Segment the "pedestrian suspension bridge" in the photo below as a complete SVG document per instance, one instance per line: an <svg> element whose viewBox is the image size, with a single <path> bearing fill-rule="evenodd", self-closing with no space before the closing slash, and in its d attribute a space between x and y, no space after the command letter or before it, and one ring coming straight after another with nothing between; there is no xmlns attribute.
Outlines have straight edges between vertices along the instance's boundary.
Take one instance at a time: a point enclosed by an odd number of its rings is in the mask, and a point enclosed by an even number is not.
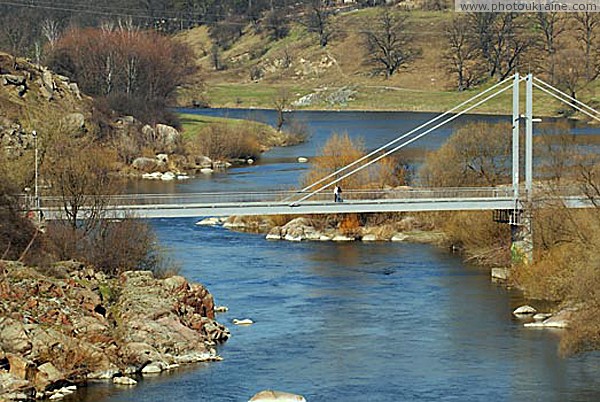
<svg viewBox="0 0 600 402"><path fill-rule="evenodd" d="M401 135L364 156L298 191L280 192L141 195L133 194L114 196L108 200L106 209L114 217L167 218L242 215L321 214L348 213L441 211L476 210L494 210L499 221L520 225L524 211L538 189L533 187L533 123L533 87L600 122L600 113L590 107L530 74L523 76L516 73L445 112ZM373 191L343 190L343 202L334 202L333 189L337 184L451 122L512 88L512 136L507 135L507 141L512 141L512 183L497 187L424 188L420 187ZM568 207L586 207L590 205L576 188L563 188L554 193L554 202L558 198ZM45 197L41 199L42 211L47 219L61 219L61 206L59 198ZM525 82L525 111L521 115L520 92L521 82ZM520 148L524 144L524 181L520 176ZM520 145L520 125L525 123L525 143Z"/></svg>

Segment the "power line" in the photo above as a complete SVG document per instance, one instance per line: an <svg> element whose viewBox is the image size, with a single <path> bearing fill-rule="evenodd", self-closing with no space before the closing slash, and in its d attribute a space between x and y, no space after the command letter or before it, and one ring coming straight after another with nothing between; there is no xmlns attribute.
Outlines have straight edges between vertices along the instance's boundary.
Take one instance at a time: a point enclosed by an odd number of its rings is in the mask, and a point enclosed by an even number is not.
<svg viewBox="0 0 600 402"><path fill-rule="evenodd" d="M251 20L240 21L222 20L220 21L205 17L224 18L231 17L231 14L206 13L202 19L198 18L190 18L185 16L186 11L161 10L159 15L154 16L143 13L148 11L147 9L113 6L91 5L81 5L74 2L69 3L44 0L22 2L6 0L0 0L0 5L25 8L86 14L109 17L141 19L147 20L179 23L183 22L190 23L194 23L198 25L229 25L242 27L246 27ZM359 34L380 33L386 33L385 31L373 29L346 29L337 27L333 24L329 24L329 27L333 33ZM420 36L444 36L447 34L443 31L405 30L401 33ZM263 23L260 26L268 28L274 28L278 26ZM465 36L474 37L479 37L478 33L465 33ZM308 29L309 33L315 31Z"/></svg>
<svg viewBox="0 0 600 402"><path fill-rule="evenodd" d="M209 19L188 18L184 16L185 12L163 10L159 16L153 16L146 14L142 14L147 10L131 8L100 6L86 6L72 5L63 3L38 1L35 3L30 2L26 3L22 3L11 1L0 0L0 5L36 9L77 13L84 13L94 15L110 17L131 18L151 20L161 20L173 22L191 22L200 25L216 24L227 25L231 25L244 27L248 25L249 20L244 22L228 21L217 21ZM341 29L333 27L333 32L344 33L353 33L362 34L384 32L370 29ZM403 33L419 35L442 35L445 33L438 31L416 31L404 30ZM204 15L208 17L229 17L232 15L226 15L211 13ZM262 23L262 27L274 27L276 26ZM113 10L131 11L130 13L126 12L122 12L108 11Z"/></svg>

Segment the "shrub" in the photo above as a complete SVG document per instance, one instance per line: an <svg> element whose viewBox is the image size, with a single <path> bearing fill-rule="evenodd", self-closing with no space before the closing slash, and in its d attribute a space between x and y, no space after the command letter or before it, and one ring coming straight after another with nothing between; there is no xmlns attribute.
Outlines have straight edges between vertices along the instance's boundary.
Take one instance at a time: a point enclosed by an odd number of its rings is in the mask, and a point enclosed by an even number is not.
<svg viewBox="0 0 600 402"><path fill-rule="evenodd" d="M343 167L363 157L366 153L362 142L358 140L353 140L346 134L333 134L320 151L320 155L314 159L311 168L303 180L303 185L306 186L316 182ZM398 186L406 183L405 168L396 158L387 157L372 165L341 181L340 186L344 189L380 189L386 186ZM350 169L325 181L322 185L330 184L337 178L351 171Z"/></svg>
<svg viewBox="0 0 600 402"><path fill-rule="evenodd" d="M209 157L214 160L229 160L241 158L251 158L255 159L259 157L261 149L256 132L252 130L248 130L238 127L219 124L213 124L203 129L192 142L190 150Z"/></svg>
<svg viewBox="0 0 600 402"><path fill-rule="evenodd" d="M147 123L154 123L168 119L170 114L166 109L167 102L171 100L177 88L191 78L196 68L192 60L192 51L185 45L153 31L144 31L124 29L73 28L66 33L49 49L48 64L54 71L67 76L79 84L83 91L96 97L105 98L111 108L122 114L130 114Z"/></svg>
<svg viewBox="0 0 600 402"><path fill-rule="evenodd" d="M111 276L115 276L123 272L133 270L149 270L163 276L168 269L158 247L155 235L150 226L141 220L132 219L114 220L104 219L97 222L93 230L86 232L80 228L75 229L65 221L53 221L48 224L47 235L53 252L58 260L73 259L92 265L97 269Z"/></svg>
<svg viewBox="0 0 600 402"><path fill-rule="evenodd" d="M7 182L4 175L0 175L0 259L6 259L13 260L22 259L26 262L36 258L42 250L42 240L40 234L31 220L26 217L23 209L24 205L20 205L20 202L15 195L16 189Z"/></svg>

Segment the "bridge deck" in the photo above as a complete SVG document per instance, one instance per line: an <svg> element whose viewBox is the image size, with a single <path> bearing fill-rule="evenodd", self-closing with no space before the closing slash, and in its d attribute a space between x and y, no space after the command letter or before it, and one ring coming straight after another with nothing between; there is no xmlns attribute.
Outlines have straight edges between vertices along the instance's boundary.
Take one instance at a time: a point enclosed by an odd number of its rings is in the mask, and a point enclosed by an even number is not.
<svg viewBox="0 0 600 402"><path fill-rule="evenodd" d="M318 214L398 212L445 211L474 210L507 210L521 207L513 195L512 188L502 187L491 188L397 189L386 191L352 191L344 192L344 202L333 202L333 196L329 194L319 194L316 198L295 205L293 200L300 194L295 192L244 193L163 194L151 195L122 195L111 197L107 209L110 217L166 218L247 215ZM47 197L43 201L45 219L61 219L60 199ZM563 195L562 200L567 207L586 207L580 197L570 197Z"/></svg>
<svg viewBox="0 0 600 402"><path fill-rule="evenodd" d="M340 203L328 202L306 202L294 207L290 203L272 202L253 202L241 204L232 203L214 204L188 204L184 206L166 205L133 205L112 209L117 216L133 215L142 218L162 218L249 215L315 214L358 213L377 212L400 212L470 210L512 209L516 206L514 199L486 199L480 198L478 199L463 200L450 199L446 200L436 199L404 200L353 200Z"/></svg>

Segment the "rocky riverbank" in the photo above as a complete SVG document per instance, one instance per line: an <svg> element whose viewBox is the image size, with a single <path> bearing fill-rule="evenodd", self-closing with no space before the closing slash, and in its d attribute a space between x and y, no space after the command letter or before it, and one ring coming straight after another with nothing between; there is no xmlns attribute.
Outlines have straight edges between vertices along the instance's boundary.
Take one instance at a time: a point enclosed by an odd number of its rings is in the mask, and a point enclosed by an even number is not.
<svg viewBox="0 0 600 402"><path fill-rule="evenodd" d="M183 364L220 360L214 346L229 339L229 329L215 321L213 297L203 285L190 283L180 275L161 280L148 271L126 272L116 278L110 278L102 273L74 262L59 263L42 272L15 262L1 261L0 266L0 395L0 400L60 399L88 381L102 380L130 386L143 376L175 368Z"/></svg>
<svg viewBox="0 0 600 402"><path fill-rule="evenodd" d="M347 223L343 220L339 222L328 222L327 217L316 218L304 217L296 217L284 223L276 222L277 218L267 217L254 217L232 216L227 218L206 218L196 223L200 226L221 226L226 229L239 231L265 234L266 240L305 241L334 241L338 242L351 241L403 241L436 244L444 244L445 237L442 233L425 229L424 225L414 217L407 216L380 224L370 224L362 225L356 222Z"/></svg>

